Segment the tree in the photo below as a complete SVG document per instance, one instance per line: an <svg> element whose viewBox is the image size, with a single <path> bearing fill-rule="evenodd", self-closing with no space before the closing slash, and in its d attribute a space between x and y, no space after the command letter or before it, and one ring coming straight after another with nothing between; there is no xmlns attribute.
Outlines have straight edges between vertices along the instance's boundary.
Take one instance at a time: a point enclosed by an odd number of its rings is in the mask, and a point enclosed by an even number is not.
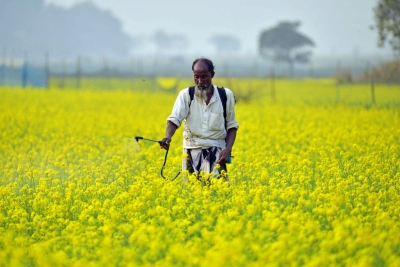
<svg viewBox="0 0 400 267"><path fill-rule="evenodd" d="M23 54L26 52L31 55L42 56L47 52L56 57L74 57L79 54L93 57L106 55L124 57L129 54L130 41L130 37L122 31L122 23L111 12L102 10L90 2L83 2L75 5L67 9L51 4L45 4L45 0L0 0L0 48L12 48L15 54Z"/></svg>
<svg viewBox="0 0 400 267"><path fill-rule="evenodd" d="M374 9L376 25L378 32L379 37L378 44L381 48L388 41L395 53L400 54L400 0L379 0L378 4Z"/></svg>
<svg viewBox="0 0 400 267"><path fill-rule="evenodd" d="M311 55L310 47L315 45L311 39L297 31L298 27L300 26L300 22L280 22L277 26L263 31L260 36L259 41L259 51L260 55L266 58L271 58L274 60L288 63L291 78L293 76L294 64L295 62L302 63L308 63Z"/></svg>
<svg viewBox="0 0 400 267"><path fill-rule="evenodd" d="M235 53L239 51L240 51L240 45L241 47L240 41L239 39L233 36L227 35L214 35L214 36L210 38L211 43L215 46L216 50L217 53L221 55L222 54L226 54Z"/></svg>

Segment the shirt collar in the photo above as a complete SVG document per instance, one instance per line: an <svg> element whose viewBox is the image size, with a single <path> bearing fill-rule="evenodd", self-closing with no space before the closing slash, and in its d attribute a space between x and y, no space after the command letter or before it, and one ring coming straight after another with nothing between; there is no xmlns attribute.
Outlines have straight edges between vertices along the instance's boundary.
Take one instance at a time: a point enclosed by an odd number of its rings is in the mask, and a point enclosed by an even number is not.
<svg viewBox="0 0 400 267"><path fill-rule="evenodd" d="M209 104L210 104L218 100L219 98L219 94L217 88L217 86L213 85L213 94L210 100Z"/></svg>

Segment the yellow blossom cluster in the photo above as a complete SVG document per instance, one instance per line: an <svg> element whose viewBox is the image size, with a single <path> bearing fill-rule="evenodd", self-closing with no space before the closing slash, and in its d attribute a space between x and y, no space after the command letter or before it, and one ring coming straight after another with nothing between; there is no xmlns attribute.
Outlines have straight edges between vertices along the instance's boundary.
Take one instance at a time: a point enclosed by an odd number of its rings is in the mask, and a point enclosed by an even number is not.
<svg viewBox="0 0 400 267"><path fill-rule="evenodd" d="M230 183L215 179L210 186L204 186L192 176L187 184L179 177L173 181L161 179L159 172L164 160L165 151L156 143L134 140L135 135L160 141L164 136L166 119L171 111L176 95L164 92L141 92L125 88L126 81L121 81L119 89L105 90L83 83L86 89L38 89L0 88L0 266L324 266L400 266L400 86L376 86L376 105L370 103L368 85L349 85L342 88L339 102L334 99L338 90L330 80L276 80L276 103L271 103L269 81L249 80L230 80L232 90L246 90L250 86L258 87L257 98L250 101L237 101L236 112L240 127L233 150L234 162L228 166ZM180 128L173 139L164 173L167 178L172 177L180 170L182 155L182 133Z"/></svg>

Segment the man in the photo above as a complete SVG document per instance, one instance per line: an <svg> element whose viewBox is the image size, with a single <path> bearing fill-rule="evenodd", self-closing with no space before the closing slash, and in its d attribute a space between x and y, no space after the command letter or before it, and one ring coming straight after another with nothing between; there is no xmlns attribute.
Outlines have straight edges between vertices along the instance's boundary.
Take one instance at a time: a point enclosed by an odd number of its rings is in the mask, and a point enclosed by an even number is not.
<svg viewBox="0 0 400 267"><path fill-rule="evenodd" d="M196 173L198 179L201 172L208 173L213 173L216 178L223 171L227 171L226 164L229 160L233 145L236 137L236 133L239 126L236 120L234 107L235 101L232 91L225 87L226 97L226 119L224 116L224 110L217 86L212 85L212 79L215 75L213 62L206 58L200 58L193 61L192 68L195 84L193 100L192 101L189 92L189 88L183 89L179 94L176 100L171 114L167 120L166 137L162 140L167 148L169 146L173 136L184 119L184 141L183 143L184 153L188 155L182 162L182 170L186 170L190 173ZM225 180L229 179L225 174ZM187 181L187 176L183 178Z"/></svg>

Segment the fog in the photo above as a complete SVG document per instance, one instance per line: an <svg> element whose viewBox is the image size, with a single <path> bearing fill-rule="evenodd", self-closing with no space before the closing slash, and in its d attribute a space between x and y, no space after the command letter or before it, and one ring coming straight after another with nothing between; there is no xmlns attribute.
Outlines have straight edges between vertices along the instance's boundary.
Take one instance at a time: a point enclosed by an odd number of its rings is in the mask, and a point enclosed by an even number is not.
<svg viewBox="0 0 400 267"><path fill-rule="evenodd" d="M376 4L376 0L300 0L251 0L247 1L239 0L210 0L196 1L180 0L168 1L160 0L138 1L114 0L92 0L98 7L109 11L121 20L124 32L132 36L143 40L149 37L155 32L161 30L169 34L182 35L188 38L189 46L185 52L189 53L210 55L215 54L217 50L209 41L214 35L228 34L238 38L241 42L240 53L244 55L253 55L257 53L257 41L260 33L263 29L275 26L277 22L285 20L303 22L300 30L314 40L316 44L314 51L315 55L371 54L388 53L389 49L381 49L377 47L377 33L369 28L374 24L373 8ZM53 3L65 7L70 7L82 1L76 0L46 0L46 3ZM149 43L137 50L143 53L152 53L156 49ZM136 52L132 47L131 52Z"/></svg>
<svg viewBox="0 0 400 267"><path fill-rule="evenodd" d="M0 47L1 51L0 64L2 68L0 80L18 80L23 70L21 65L34 64L54 75L114 75L125 76L190 75L190 65L194 58L204 56L215 60L218 69L223 75L264 77L269 75L270 69L274 68L277 76L308 77L333 77L339 68L351 72L358 77L368 68L389 60L393 57L389 47L379 48L377 44L378 33L373 29L375 0L281 0L229 0L208 0L198 1L178 0L170 1L160 0L138 1L114 0L94 0L90 1L72 0L0 0ZM282 22L299 22L298 32L310 39L314 45L309 51L311 56L304 62L290 65L275 62L270 58L260 57L259 42L262 32L275 27ZM17 79L8 78L14 75Z"/></svg>

